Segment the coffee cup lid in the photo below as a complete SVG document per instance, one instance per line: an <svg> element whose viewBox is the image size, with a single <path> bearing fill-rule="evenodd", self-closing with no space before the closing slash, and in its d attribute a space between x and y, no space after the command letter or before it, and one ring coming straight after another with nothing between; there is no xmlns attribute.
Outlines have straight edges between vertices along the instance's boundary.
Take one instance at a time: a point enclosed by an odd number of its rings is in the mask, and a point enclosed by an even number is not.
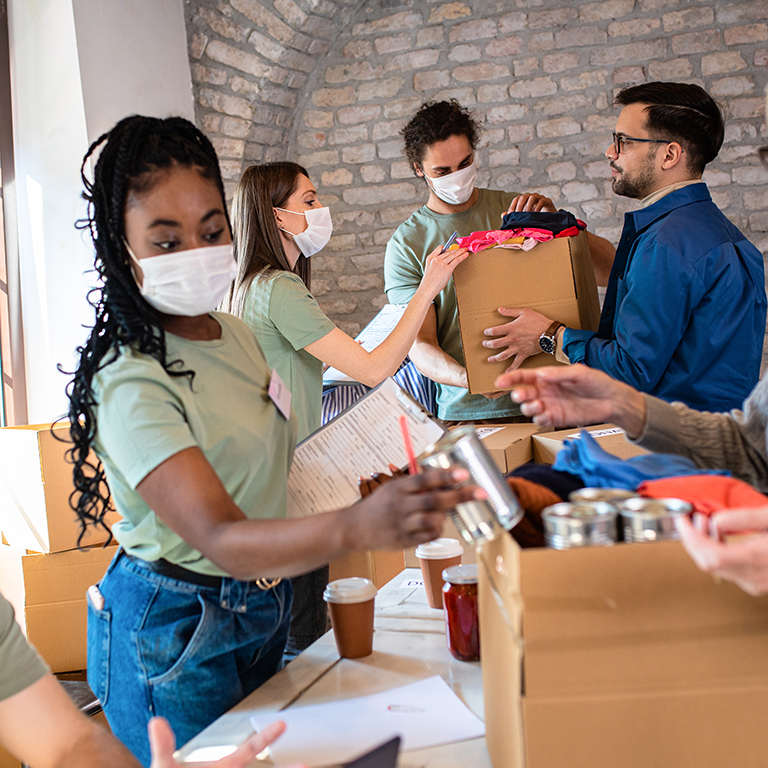
<svg viewBox="0 0 768 768"><path fill-rule="evenodd" d="M359 577L351 577L333 581L328 584L324 591L323 598L326 602L337 603L353 603L364 602L373 598L377 593L376 588L371 580Z"/></svg>
<svg viewBox="0 0 768 768"><path fill-rule="evenodd" d="M418 546L415 552L417 558L432 560L461 556L463 553L463 548L458 540L450 538L439 538Z"/></svg>

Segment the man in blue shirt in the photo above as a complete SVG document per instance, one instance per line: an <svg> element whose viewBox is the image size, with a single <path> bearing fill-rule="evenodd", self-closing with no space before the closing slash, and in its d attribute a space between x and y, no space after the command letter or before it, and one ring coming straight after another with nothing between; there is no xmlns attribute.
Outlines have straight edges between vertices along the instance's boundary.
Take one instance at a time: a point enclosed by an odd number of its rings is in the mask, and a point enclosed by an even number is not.
<svg viewBox="0 0 768 768"><path fill-rule="evenodd" d="M562 362L583 362L639 389L668 401L681 401L699 410L721 411L738 408L758 381L766 316L763 257L713 203L701 176L705 166L717 156L725 133L720 109L709 95L699 86L673 83L647 83L622 90L615 101L623 107L608 151L615 193L643 201L640 210L626 214L624 228L612 267L598 332L571 329L530 309L500 308L500 313L516 319L486 331L485 347L505 350L489 359L501 360L516 356L509 370L517 368L526 357L545 350Z"/></svg>

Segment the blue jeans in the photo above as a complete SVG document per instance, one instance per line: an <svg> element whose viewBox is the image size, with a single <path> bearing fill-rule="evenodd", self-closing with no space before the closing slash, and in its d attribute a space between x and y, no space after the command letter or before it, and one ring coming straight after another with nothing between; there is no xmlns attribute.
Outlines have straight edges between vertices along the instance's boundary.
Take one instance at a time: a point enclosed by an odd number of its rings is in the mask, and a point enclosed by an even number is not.
<svg viewBox="0 0 768 768"><path fill-rule="evenodd" d="M137 561L117 554L99 585L106 602L102 611L88 603L88 683L102 704L113 733L132 751L144 766L150 766L150 753L146 729L148 720L157 714L168 719L181 746L280 670L290 623L292 592L288 579L266 592L251 583L224 578L220 588L204 587L154 573Z"/></svg>

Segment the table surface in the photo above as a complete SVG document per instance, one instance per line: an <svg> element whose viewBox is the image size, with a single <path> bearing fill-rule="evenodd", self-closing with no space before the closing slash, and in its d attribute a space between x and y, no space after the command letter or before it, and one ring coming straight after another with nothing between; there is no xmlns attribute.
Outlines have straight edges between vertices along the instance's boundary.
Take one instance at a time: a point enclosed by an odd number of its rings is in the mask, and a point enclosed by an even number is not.
<svg viewBox="0 0 768 768"><path fill-rule="evenodd" d="M479 662L460 662L452 657L446 646L443 611L428 607L424 587L408 583L421 580L419 569L407 569L377 592L373 652L370 656L355 660L339 659L332 632L328 632L268 681L179 750L178 757L182 761L197 748L241 743L252 731L250 716L257 712L273 712L278 720L279 712L293 706L304 706L370 694L439 675L475 714L484 719L481 671ZM484 737L432 748L401 753L398 768L492 768ZM253 764L266 767L274 764L267 758Z"/></svg>

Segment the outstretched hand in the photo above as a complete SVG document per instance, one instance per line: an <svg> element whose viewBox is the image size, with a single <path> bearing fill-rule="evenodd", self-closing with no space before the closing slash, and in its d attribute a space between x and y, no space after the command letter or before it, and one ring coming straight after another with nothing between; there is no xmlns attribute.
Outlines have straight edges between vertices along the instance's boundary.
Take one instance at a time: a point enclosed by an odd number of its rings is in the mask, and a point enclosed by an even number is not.
<svg viewBox="0 0 768 768"><path fill-rule="evenodd" d="M286 727L284 722L276 721L260 732L252 735L231 754L217 761L205 764L200 768L245 768L252 763L256 756L283 733ZM151 719L148 725L148 732L152 757L151 768L181 768L182 764L178 763L174 757L175 745L175 737L170 725L164 718L156 717ZM293 768L306 768L306 766L293 766Z"/></svg>
<svg viewBox="0 0 768 768"><path fill-rule="evenodd" d="M511 389L512 401L521 404L521 412L539 425L556 427L611 422L624 429L631 438L641 435L644 426L646 413L645 399L639 392L599 371L580 365L559 367L547 367L507 372L496 379L495 386L500 389Z"/></svg>

